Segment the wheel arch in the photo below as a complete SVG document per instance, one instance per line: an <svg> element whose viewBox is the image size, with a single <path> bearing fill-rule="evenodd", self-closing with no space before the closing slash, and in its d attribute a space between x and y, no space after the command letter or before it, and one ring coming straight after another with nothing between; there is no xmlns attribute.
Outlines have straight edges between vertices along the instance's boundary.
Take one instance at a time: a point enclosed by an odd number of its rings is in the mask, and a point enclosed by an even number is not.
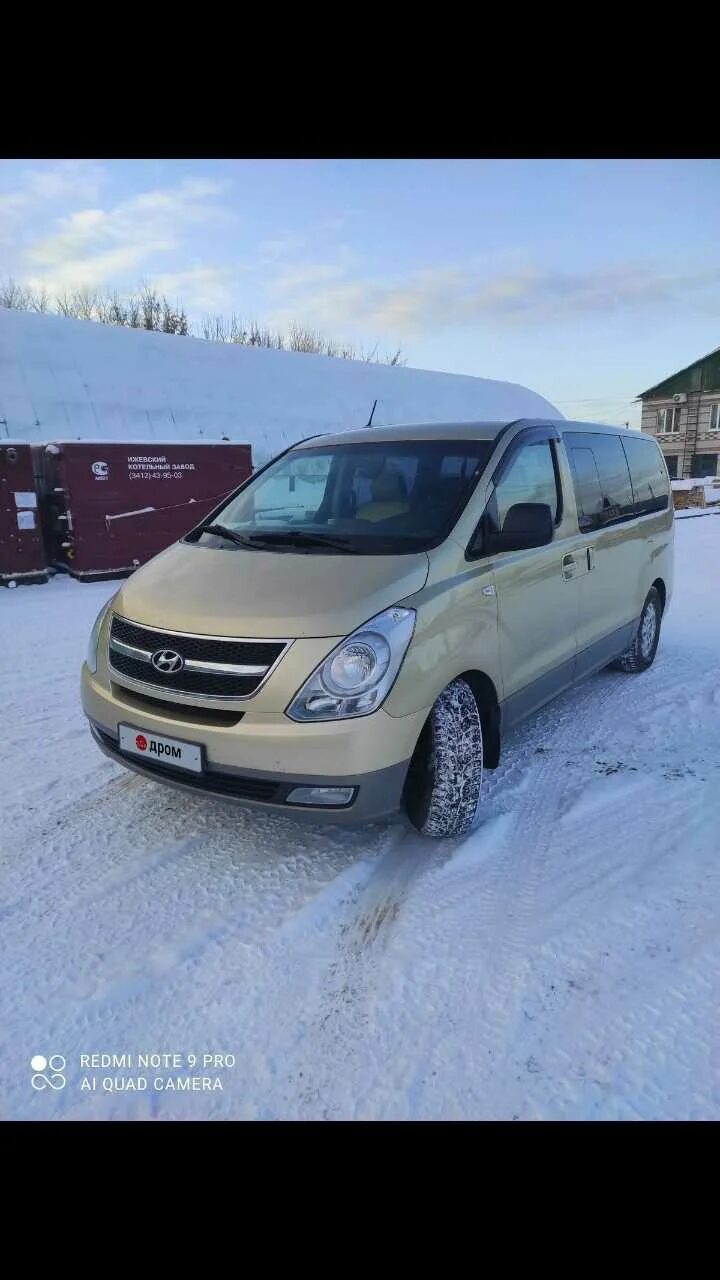
<svg viewBox="0 0 720 1280"><path fill-rule="evenodd" d="M460 673L457 678L464 679L470 686L476 699L480 713L483 733L483 753L485 766L492 769L497 767L500 758L501 742L500 726L501 722L499 701L494 683L486 673L477 669L470 669Z"/></svg>
<svg viewBox="0 0 720 1280"><path fill-rule="evenodd" d="M663 615L666 607L667 595L666 586L662 578L656 578L651 585L653 587L657 590L660 597Z"/></svg>
<svg viewBox="0 0 720 1280"><path fill-rule="evenodd" d="M472 668L459 672L444 684L438 692L437 698L453 680L462 679L469 685L475 697L480 713L483 737L483 763L486 768L493 769L499 764L501 747L501 714L496 688L491 678L483 671ZM421 744L426 741L430 715L429 711L418 737L410 764L411 767L417 753L422 749Z"/></svg>

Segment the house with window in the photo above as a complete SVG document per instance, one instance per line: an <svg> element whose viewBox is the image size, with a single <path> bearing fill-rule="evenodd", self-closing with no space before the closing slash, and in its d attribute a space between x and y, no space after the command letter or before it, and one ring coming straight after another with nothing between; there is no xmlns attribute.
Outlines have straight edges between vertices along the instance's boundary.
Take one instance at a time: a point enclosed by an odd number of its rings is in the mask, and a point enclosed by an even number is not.
<svg viewBox="0 0 720 1280"><path fill-rule="evenodd" d="M670 476L674 478L701 478L720 475L720 346L708 354L640 394L642 405L641 430L656 437L664 453Z"/></svg>

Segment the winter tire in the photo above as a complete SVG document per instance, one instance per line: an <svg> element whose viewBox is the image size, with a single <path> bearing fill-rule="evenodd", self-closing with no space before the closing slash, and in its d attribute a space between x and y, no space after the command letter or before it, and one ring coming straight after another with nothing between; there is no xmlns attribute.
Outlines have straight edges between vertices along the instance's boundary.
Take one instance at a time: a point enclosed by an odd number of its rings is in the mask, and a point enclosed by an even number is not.
<svg viewBox="0 0 720 1280"><path fill-rule="evenodd" d="M610 665L615 669L630 673L643 672L653 664L659 641L662 612L662 602L658 590L653 587L649 592L644 605L636 633L630 646Z"/></svg>
<svg viewBox="0 0 720 1280"><path fill-rule="evenodd" d="M422 732L409 769L405 790L405 807L410 820L421 834L437 838L463 835L473 827L480 799L483 770L483 738L481 716L475 696L469 684L463 679L456 679L446 687L435 703Z"/></svg>

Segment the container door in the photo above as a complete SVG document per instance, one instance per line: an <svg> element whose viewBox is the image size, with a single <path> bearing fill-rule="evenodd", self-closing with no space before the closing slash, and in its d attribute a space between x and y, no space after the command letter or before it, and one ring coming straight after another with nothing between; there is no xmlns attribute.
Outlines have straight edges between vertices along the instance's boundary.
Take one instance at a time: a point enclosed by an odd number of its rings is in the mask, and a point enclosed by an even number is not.
<svg viewBox="0 0 720 1280"><path fill-rule="evenodd" d="M30 445L22 443L14 444L0 440L0 581L45 579L46 564L41 532L37 486Z"/></svg>

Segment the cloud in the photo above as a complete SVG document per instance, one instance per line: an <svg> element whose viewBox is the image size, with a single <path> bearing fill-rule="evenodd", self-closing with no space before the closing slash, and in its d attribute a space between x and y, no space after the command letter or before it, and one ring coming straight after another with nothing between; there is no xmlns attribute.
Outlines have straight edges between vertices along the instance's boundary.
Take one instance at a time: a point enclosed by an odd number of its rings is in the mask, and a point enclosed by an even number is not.
<svg viewBox="0 0 720 1280"><path fill-rule="evenodd" d="M171 300L177 299L189 310L201 310L216 313L230 308L232 304L232 294L233 272L224 266L197 265L189 269L153 277L153 282L159 291Z"/></svg>
<svg viewBox="0 0 720 1280"><path fill-rule="evenodd" d="M151 190L122 201L108 209L93 207L81 209L57 220L53 231L32 244L26 251L25 261L33 288L43 286L51 293L61 294L68 288L99 288L116 282L119 276L144 271L151 263L154 271L157 257L180 248L185 234L192 230L220 225L230 216L217 199L223 189L222 184L188 178L173 188Z"/></svg>
<svg viewBox="0 0 720 1280"><path fill-rule="evenodd" d="M0 194L0 239L14 241L26 220L43 211L49 201L70 203L74 201L96 201L106 177L106 171L102 166L89 161L60 161L39 169L27 169L20 172L17 188Z"/></svg>
<svg viewBox="0 0 720 1280"><path fill-rule="evenodd" d="M294 262L301 254L315 253L321 244L327 253L328 243L354 219L358 216L358 211L350 209L333 216L322 217L310 227L302 231L294 230L282 230L271 238L263 241L257 246L256 261L259 266L273 266L289 260ZM347 245L335 242L334 255L336 259L348 259L350 252ZM323 265L324 270L328 269L327 265Z"/></svg>
<svg viewBox="0 0 720 1280"><path fill-rule="evenodd" d="M26 171L26 188L31 197L40 200L54 200L71 199L89 201L95 201L108 174L103 166L89 161L81 161L67 160L41 169Z"/></svg>
<svg viewBox="0 0 720 1280"><path fill-rule="evenodd" d="M270 283L269 289L272 294L280 295L298 289L322 285L329 281L342 281L343 269L339 265L315 263L300 264L282 269Z"/></svg>
<svg viewBox="0 0 720 1280"><path fill-rule="evenodd" d="M377 278L351 279L335 265L311 264L279 272L272 287L278 304L273 320L282 324L291 314L332 331L350 325L405 338L446 328L469 326L485 320L507 324L563 322L576 315L599 316L678 304L716 294L720 267L686 271L663 269L648 263L615 264L581 273L526 266L491 274L476 268L444 267L430 268L390 283Z"/></svg>

